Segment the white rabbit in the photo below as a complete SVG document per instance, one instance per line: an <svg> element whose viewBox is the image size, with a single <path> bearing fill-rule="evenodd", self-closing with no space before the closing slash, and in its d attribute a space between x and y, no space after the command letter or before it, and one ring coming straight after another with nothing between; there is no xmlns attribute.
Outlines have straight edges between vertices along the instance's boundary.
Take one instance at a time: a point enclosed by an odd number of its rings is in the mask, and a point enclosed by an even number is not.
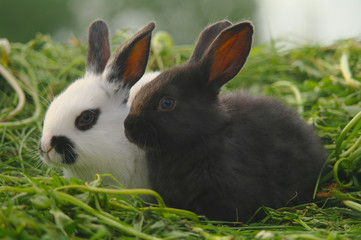
<svg viewBox="0 0 361 240"><path fill-rule="evenodd" d="M135 87L130 93L130 89L143 75L147 64L150 48L151 34L155 24L151 22L130 39L110 57L108 29L104 21L99 20L92 23L89 29L89 44L86 73L84 77L75 81L65 91L55 98L47 110L44 122L42 136L39 143L39 150L42 160L47 164L63 168L65 178L77 178L87 181L93 180L96 173L102 174L110 173L127 188L149 188L148 173L144 152L127 140L125 136L123 123L129 111L127 103L129 96L133 96L139 87ZM143 82L148 82L150 78L145 77L137 86L141 86ZM105 183L113 183L109 178L105 178ZM155 77L153 72L151 80Z"/></svg>

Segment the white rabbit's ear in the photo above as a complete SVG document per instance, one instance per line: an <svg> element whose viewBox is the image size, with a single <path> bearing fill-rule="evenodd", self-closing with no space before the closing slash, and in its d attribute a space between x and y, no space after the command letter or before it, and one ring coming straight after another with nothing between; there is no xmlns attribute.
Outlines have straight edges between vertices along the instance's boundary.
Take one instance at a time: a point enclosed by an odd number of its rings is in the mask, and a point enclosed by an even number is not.
<svg viewBox="0 0 361 240"><path fill-rule="evenodd" d="M228 81L232 79L242 68L249 54L252 43L253 27L250 22L243 22L229 27L221 32L213 42L204 55L202 61L203 66L202 66L208 75L208 85L212 85L216 88L219 88Z"/></svg>
<svg viewBox="0 0 361 240"><path fill-rule="evenodd" d="M232 23L231 22L227 20L223 20L215 23L209 26L202 31L200 35L192 55L190 59L189 58L189 62L196 62L200 60L204 54L204 53L213 41L220 33L222 31L226 28L232 25Z"/></svg>
<svg viewBox="0 0 361 240"><path fill-rule="evenodd" d="M105 22L101 20L97 20L92 23L89 28L88 47L87 68L87 72L91 72L97 74L102 74L107 63L110 55L110 48L109 43L108 30L107 26Z"/></svg>
<svg viewBox="0 0 361 240"><path fill-rule="evenodd" d="M151 36L153 30L155 26L155 22L151 22L142 29L131 38L120 48L112 55L106 67L106 79L110 82L120 83L124 86L131 88L143 75L145 71L149 55L150 50Z"/></svg>

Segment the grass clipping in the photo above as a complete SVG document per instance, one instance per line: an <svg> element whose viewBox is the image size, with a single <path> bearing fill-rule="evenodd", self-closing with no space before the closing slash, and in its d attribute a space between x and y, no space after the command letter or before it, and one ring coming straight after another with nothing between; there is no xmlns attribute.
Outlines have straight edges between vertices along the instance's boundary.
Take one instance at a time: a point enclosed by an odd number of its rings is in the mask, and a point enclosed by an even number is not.
<svg viewBox="0 0 361 240"><path fill-rule="evenodd" d="M242 88L256 94L273 95L298 110L307 122L315 127L317 133L322 139L329 155L326 165L334 169L328 176L320 175L315 192L321 201L301 206L276 209L262 207L258 210L265 212L266 216L261 222L239 223L232 225L209 221L190 212L166 207L161 197L155 192L145 189L124 190L120 184L109 189L102 185L103 176L97 175L92 182L86 183L76 179L65 180L57 169L49 169L41 164L37 152L37 143L40 137L42 120L49 102L70 83L84 73L85 65L86 47L76 39L70 39L68 43L55 43L48 36L38 35L35 39L25 44L11 43L0 47L0 238L10 239L186 239L353 239L361 234L360 226L361 214L360 178L361 160L361 93L359 89L361 81L361 42L354 40L339 41L329 46L304 46L290 50L283 47L282 41L254 47L244 68L239 75L225 86L224 92ZM148 70L164 69L184 62L191 54L192 46L173 46L171 37L165 32L154 35ZM120 31L112 40L113 50L128 38L126 33ZM159 204L150 205L136 196L145 194L155 198Z"/></svg>

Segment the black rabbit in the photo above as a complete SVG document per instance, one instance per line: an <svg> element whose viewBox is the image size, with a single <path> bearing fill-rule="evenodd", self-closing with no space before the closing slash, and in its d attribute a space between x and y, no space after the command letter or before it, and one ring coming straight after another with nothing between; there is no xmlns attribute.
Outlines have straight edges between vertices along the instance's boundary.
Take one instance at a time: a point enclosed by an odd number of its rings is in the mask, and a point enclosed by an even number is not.
<svg viewBox="0 0 361 240"><path fill-rule="evenodd" d="M145 149L149 173L150 182L154 190L161 194L169 206L190 210L214 220L243 221L252 216L257 209L263 205L276 208L289 204L300 204L312 201L313 191L317 177L325 160L325 154L322 145L309 126L300 118L296 112L272 97L254 96L241 91L219 96L220 88L237 74L244 64L251 48L253 28L249 22L242 22L224 29L201 53L194 53L190 61L182 66L172 68L163 72L151 82L143 87L136 95L129 114L124 123L126 135L130 141Z"/></svg>

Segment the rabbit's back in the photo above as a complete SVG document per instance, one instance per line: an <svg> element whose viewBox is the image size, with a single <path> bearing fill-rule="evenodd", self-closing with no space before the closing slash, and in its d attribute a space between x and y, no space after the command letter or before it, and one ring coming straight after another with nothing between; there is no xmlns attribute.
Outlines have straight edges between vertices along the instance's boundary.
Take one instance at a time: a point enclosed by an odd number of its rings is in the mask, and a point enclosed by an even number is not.
<svg viewBox="0 0 361 240"><path fill-rule="evenodd" d="M275 207L281 207L294 197L292 204L306 203L312 200L312 195L317 178L325 159L325 154L322 145L311 127L307 125L295 111L274 98L254 96L242 92L231 94L221 97L221 104L232 120L232 124L226 131L227 153L229 161L233 162L234 170L239 172L239 180L248 179L250 193L255 189L256 198L264 205Z"/></svg>

